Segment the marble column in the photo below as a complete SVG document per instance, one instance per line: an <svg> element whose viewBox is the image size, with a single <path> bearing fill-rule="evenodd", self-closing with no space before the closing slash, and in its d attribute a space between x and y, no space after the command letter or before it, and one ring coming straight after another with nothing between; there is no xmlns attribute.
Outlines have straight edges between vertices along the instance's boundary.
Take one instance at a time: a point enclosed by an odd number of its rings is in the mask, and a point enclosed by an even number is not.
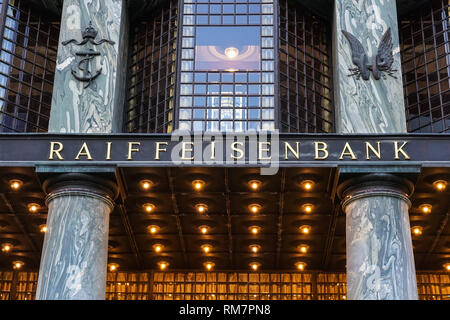
<svg viewBox="0 0 450 320"><path fill-rule="evenodd" d="M333 55L336 129L338 133L406 133L406 124L399 44L396 4L396 0L335 0L334 7L333 32ZM390 27L392 38L392 51L393 55L392 76L384 71L380 79L376 80L373 70L373 60L376 56L383 36ZM348 76L353 72L349 70L357 67L353 61L351 44L343 31L347 32L354 36L368 59L361 64L368 79L364 80L362 76L357 80L357 76ZM361 51L356 56L362 60Z"/></svg>
<svg viewBox="0 0 450 320"><path fill-rule="evenodd" d="M113 183L92 175L68 173L56 176L44 182L43 186L48 195L46 200L48 208L47 229L45 236L39 274L36 296L37 300L105 300L108 247L109 216L114 206L115 187Z"/></svg>
<svg viewBox="0 0 450 320"><path fill-rule="evenodd" d="M59 44L58 50L49 127L49 132L66 133L103 133L122 132L126 85L128 41L128 20L126 6L126 0L64 0L63 6ZM97 32L93 40L83 44L83 32L91 25ZM96 76L97 72L101 73L91 81L81 81L76 78L90 78ZM83 52L96 52L88 56L90 60L81 61L87 57ZM72 39L77 40L66 43Z"/></svg>
<svg viewBox="0 0 450 320"><path fill-rule="evenodd" d="M390 174L370 174L355 179L346 181L339 189L343 200L342 204L346 217L347 282L347 298L353 300L418 300L418 295L408 210L410 205L408 195L412 190L412 183Z"/></svg>

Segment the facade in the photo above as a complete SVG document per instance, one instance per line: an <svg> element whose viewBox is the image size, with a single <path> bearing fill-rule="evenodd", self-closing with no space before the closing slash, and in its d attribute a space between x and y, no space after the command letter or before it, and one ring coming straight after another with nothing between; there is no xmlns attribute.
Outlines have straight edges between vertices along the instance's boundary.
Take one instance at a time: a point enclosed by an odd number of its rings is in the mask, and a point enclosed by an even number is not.
<svg viewBox="0 0 450 320"><path fill-rule="evenodd" d="M311 300L320 299L385 300L450 299L450 226L448 222L450 182L450 6L447 0L412 1L296 0L176 0L160 1L0 0L0 177L3 183L0 187L0 299L79 300L125 299L160 300Z"/></svg>

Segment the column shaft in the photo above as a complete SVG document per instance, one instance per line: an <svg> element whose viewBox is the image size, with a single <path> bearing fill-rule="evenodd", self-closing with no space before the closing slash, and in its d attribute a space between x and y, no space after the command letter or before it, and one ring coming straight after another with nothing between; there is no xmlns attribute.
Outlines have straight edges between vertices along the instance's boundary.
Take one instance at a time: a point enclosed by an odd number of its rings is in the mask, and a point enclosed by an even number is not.
<svg viewBox="0 0 450 320"><path fill-rule="evenodd" d="M396 6L396 0L335 0L334 10L333 43L334 89L335 94L336 128L338 133L401 133L406 132L406 122L402 79ZM372 66L383 36L390 27L392 38L392 49L394 61L392 65L393 77L384 72L384 76L377 81L374 76L374 72L369 70ZM361 62L370 79L365 80L361 77L348 76L352 73L349 69L358 67L353 63L354 55L361 59L361 52L352 52L351 44L342 31L346 31L354 36L360 44L368 60Z"/></svg>
<svg viewBox="0 0 450 320"><path fill-rule="evenodd" d="M102 133L121 132L124 109L127 63L128 20L125 0L94 0L90 1L74 0L64 0L56 68L49 127L49 132L76 133ZM90 24L98 32L94 39L85 43L82 33ZM96 78L89 82L78 80L74 75L88 78L93 76L100 72ZM87 52L97 52L88 56L82 54ZM103 38L112 42L102 42ZM77 40L65 44L72 39Z"/></svg>
<svg viewBox="0 0 450 320"><path fill-rule="evenodd" d="M101 300L105 298L108 247L109 217L114 205L110 197L102 189L96 188L91 185L79 186L72 186L68 183L51 191L47 198L48 211L47 226L40 266L36 299L41 300Z"/></svg>
<svg viewBox="0 0 450 320"><path fill-rule="evenodd" d="M408 211L410 203L405 192L393 186L384 186L378 181L379 185L357 185L346 194L343 205L346 215L347 282L347 293L348 299L357 300L414 300L418 299L415 268Z"/></svg>

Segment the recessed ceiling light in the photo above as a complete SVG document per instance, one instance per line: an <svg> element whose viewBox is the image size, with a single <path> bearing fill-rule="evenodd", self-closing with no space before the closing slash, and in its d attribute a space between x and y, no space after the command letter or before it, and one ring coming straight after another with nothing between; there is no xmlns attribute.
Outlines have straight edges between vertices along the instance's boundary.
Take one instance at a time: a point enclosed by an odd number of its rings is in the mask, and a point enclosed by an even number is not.
<svg viewBox="0 0 450 320"><path fill-rule="evenodd" d="M210 227L205 225L201 225L203 226L199 226L199 229L202 234L207 234L209 231Z"/></svg>
<svg viewBox="0 0 450 320"><path fill-rule="evenodd" d="M208 208L206 204L200 203L195 205L195 208L198 213L202 214L206 212Z"/></svg>
<svg viewBox="0 0 450 320"><path fill-rule="evenodd" d="M249 265L253 271L257 271L260 268L261 264L257 262L251 262Z"/></svg>
<svg viewBox="0 0 450 320"><path fill-rule="evenodd" d="M435 188L439 191L443 191L445 190L447 186L447 182L444 180L438 180L433 183L433 184Z"/></svg>
<svg viewBox="0 0 450 320"><path fill-rule="evenodd" d="M307 264L304 262L298 261L300 262L296 262L295 265L298 270L302 271L306 268Z"/></svg>
<svg viewBox="0 0 450 320"><path fill-rule="evenodd" d="M250 212L254 213L258 213L261 210L262 206L258 204L252 204L248 206L250 207L249 208Z"/></svg>
<svg viewBox="0 0 450 320"><path fill-rule="evenodd" d="M13 269L17 270L22 268L24 266L24 262L20 261L14 261L13 264Z"/></svg>
<svg viewBox="0 0 450 320"><path fill-rule="evenodd" d="M208 253L212 251L212 246L208 244L205 244L201 246L201 248L204 253Z"/></svg>
<svg viewBox="0 0 450 320"><path fill-rule="evenodd" d="M313 210L314 206L311 204L307 203L307 204L302 205L302 211L306 212L307 213L311 213Z"/></svg>
<svg viewBox="0 0 450 320"><path fill-rule="evenodd" d="M147 190L151 189L154 184L153 181L146 179L140 181L140 185L142 189Z"/></svg>
<svg viewBox="0 0 450 320"><path fill-rule="evenodd" d="M156 253L160 253L163 249L165 247L161 244L155 244L154 243L153 248Z"/></svg>
<svg viewBox="0 0 450 320"><path fill-rule="evenodd" d="M305 254L306 253L308 252L309 248L309 246L305 244L302 244L298 246L298 248L300 252Z"/></svg>
<svg viewBox="0 0 450 320"><path fill-rule="evenodd" d="M304 225L299 228L299 229L301 233L305 234L309 234L311 230L311 227L307 225Z"/></svg>
<svg viewBox="0 0 450 320"><path fill-rule="evenodd" d="M257 234L261 231L261 227L257 226L253 226L249 227L250 232L253 234Z"/></svg>
<svg viewBox="0 0 450 320"><path fill-rule="evenodd" d="M11 243L4 243L3 245L2 243L1 251L5 253L7 253L11 251L13 246Z"/></svg>
<svg viewBox="0 0 450 320"><path fill-rule="evenodd" d="M203 264L205 268L209 271L213 269L215 265L215 263L208 261Z"/></svg>
<svg viewBox="0 0 450 320"><path fill-rule="evenodd" d="M39 226L39 229L41 233L46 233L48 229L46 225L47 224L43 224Z"/></svg>
<svg viewBox="0 0 450 320"><path fill-rule="evenodd" d="M422 235L423 229L421 226L416 226L412 227L412 233L417 236L418 236Z"/></svg>
<svg viewBox="0 0 450 320"><path fill-rule="evenodd" d="M305 180L301 182L301 187L306 191L311 191L313 188L315 184L314 181L310 180Z"/></svg>
<svg viewBox="0 0 450 320"><path fill-rule="evenodd" d="M16 191L20 189L22 187L23 183L21 180L17 179L14 179L9 181L11 189Z"/></svg>
<svg viewBox="0 0 450 320"><path fill-rule="evenodd" d="M168 265L169 267L169 263L166 261L160 261L157 263L160 269L160 270L164 270L167 269Z"/></svg>
<svg viewBox="0 0 450 320"><path fill-rule="evenodd" d="M148 230L151 234L155 234L159 232L160 228L159 226L155 225L150 225L146 228L148 228Z"/></svg>
<svg viewBox="0 0 450 320"><path fill-rule="evenodd" d="M419 208L422 212L426 214L431 213L432 205L428 204L423 204L419 206Z"/></svg>
<svg viewBox="0 0 450 320"><path fill-rule="evenodd" d="M193 187L196 191L200 191L204 188L205 184L206 183L202 180L199 179L192 181L192 185Z"/></svg>
<svg viewBox="0 0 450 320"><path fill-rule="evenodd" d="M144 210L148 213L150 213L154 211L155 207L155 205L150 203L145 203L143 206Z"/></svg>
<svg viewBox="0 0 450 320"><path fill-rule="evenodd" d="M249 247L251 252L256 253L258 253L260 251L261 247L262 246L257 245L253 244L255 245L250 245Z"/></svg>
<svg viewBox="0 0 450 320"><path fill-rule="evenodd" d="M40 205L36 203L32 203L28 204L28 210L32 213L34 213L38 212L38 211L40 207Z"/></svg>
<svg viewBox="0 0 450 320"><path fill-rule="evenodd" d="M253 179L255 180L250 180L248 183L251 189L255 191L259 190L261 186L261 184L262 184L260 180Z"/></svg>
<svg viewBox="0 0 450 320"><path fill-rule="evenodd" d="M112 263L108 264L108 267L110 272L114 272L118 270L119 266L117 263Z"/></svg>

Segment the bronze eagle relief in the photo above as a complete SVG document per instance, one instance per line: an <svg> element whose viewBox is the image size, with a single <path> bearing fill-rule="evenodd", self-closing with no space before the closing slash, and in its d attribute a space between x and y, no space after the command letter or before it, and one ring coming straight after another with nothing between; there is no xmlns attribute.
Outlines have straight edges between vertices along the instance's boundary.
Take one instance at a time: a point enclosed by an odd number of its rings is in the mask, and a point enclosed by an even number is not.
<svg viewBox="0 0 450 320"><path fill-rule="evenodd" d="M375 79L378 80L382 77L386 80L386 74L396 79L398 78L393 74L398 70L392 69L394 59L392 47L393 47L392 40L391 30L389 27L382 37L376 55L370 59L367 55L363 46L359 40L352 34L344 30L341 30L348 41L349 41L352 53L352 61L356 68L348 68L351 73L347 76L355 76L358 81L361 77L365 80L369 80L370 76L370 72L372 72Z"/></svg>

